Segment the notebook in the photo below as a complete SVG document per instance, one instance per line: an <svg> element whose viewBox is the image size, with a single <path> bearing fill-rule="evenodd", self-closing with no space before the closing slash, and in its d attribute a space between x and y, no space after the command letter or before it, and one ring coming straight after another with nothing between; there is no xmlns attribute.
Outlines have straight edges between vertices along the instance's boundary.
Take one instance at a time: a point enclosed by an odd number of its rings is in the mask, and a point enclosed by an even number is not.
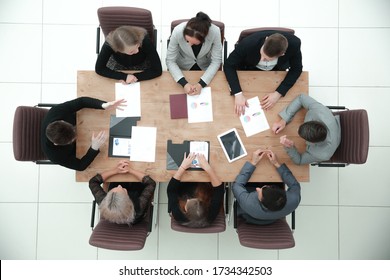
<svg viewBox="0 0 390 280"><path fill-rule="evenodd" d="M131 152L131 143L132 127L135 126L140 119L140 117L116 117L115 115L111 115L110 120L109 140L108 155L110 157L129 157Z"/></svg>
<svg viewBox="0 0 390 280"><path fill-rule="evenodd" d="M169 96L170 100L170 107L171 119L173 119L188 118L187 103L187 94L183 93L184 94L177 94L171 95Z"/></svg>
<svg viewBox="0 0 390 280"><path fill-rule="evenodd" d="M210 146L209 141L188 141L186 140L181 143L176 144L171 142L173 141L168 139L167 144L167 170L177 170L181 164L184 158L184 152L187 156L191 152L200 153L204 154L206 159L209 161ZM198 165L198 161L196 158L193 163L195 167L191 167L187 170L204 170Z"/></svg>

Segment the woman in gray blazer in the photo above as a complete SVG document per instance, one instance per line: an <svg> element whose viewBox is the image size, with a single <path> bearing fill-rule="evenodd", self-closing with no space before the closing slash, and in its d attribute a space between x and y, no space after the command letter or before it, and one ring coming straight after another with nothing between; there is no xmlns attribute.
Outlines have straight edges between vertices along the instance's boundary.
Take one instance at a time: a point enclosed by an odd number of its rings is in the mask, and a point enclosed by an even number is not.
<svg viewBox="0 0 390 280"><path fill-rule="evenodd" d="M208 15L202 12L198 12L196 17L192 18L187 22L182 23L175 27L171 35L166 57L166 61L167 67L175 81L183 86L186 93L192 95L199 94L202 88L209 84L219 69L222 62L222 47L220 29L215 25L210 22L212 22ZM205 71L198 83L192 84L187 81L183 75L182 70L201 70Z"/></svg>

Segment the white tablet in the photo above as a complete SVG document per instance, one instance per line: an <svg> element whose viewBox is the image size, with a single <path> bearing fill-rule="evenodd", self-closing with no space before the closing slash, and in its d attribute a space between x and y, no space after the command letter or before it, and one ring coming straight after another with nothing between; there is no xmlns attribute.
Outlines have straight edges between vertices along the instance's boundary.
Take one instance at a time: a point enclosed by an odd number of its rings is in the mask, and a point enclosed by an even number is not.
<svg viewBox="0 0 390 280"><path fill-rule="evenodd" d="M247 153L238 133L236 129L234 128L233 128L217 136L218 139L226 156L229 163L230 163L243 157L247 155Z"/></svg>

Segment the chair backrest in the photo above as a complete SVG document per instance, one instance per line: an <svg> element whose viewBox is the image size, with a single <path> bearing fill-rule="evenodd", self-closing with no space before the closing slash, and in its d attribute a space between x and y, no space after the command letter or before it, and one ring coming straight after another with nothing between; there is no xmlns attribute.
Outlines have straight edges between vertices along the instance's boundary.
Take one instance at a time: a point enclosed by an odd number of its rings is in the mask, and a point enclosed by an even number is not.
<svg viewBox="0 0 390 280"><path fill-rule="evenodd" d="M43 160L47 160L46 156L43 152L41 146L41 124L49 109L44 108L27 106L20 106L15 109L13 128L13 151L15 159L19 161L30 161L37 162Z"/></svg>
<svg viewBox="0 0 390 280"><path fill-rule="evenodd" d="M212 224L206 227L200 228L195 228L189 227L182 225L176 221L172 216L171 218L171 229L176 231L190 233L218 233L223 232L226 230L226 226L225 215L224 209L221 209L221 210Z"/></svg>
<svg viewBox="0 0 390 280"><path fill-rule="evenodd" d="M369 128L368 115L366 110L360 109L358 110L348 110L344 111L334 112L334 114L340 116L341 134L341 141L339 146L332 157L331 156L330 162L336 162L350 164L362 164L366 162L368 156L369 142Z"/></svg>
<svg viewBox="0 0 390 280"><path fill-rule="evenodd" d="M284 32L292 34L296 33L295 32L295 30L289 28L279 27L261 27L259 28L246 29L242 31L241 32L239 38L236 43L236 45L243 40L243 39L256 32L263 31L277 31Z"/></svg>
<svg viewBox="0 0 390 280"><path fill-rule="evenodd" d="M94 229L91 235L89 240L89 244L96 247L101 248L113 250L120 250L125 251L140 250L144 247L147 237L152 230L153 210L153 204L151 203L144 218L141 222L130 226L126 224L117 224L109 222L103 219L101 219ZM92 212L94 216L94 209Z"/></svg>
<svg viewBox="0 0 390 280"><path fill-rule="evenodd" d="M285 218L280 219L275 222L271 224L265 225L258 225L246 223L246 221L242 218L237 216L237 201L234 201L234 226L236 229L238 235L239 241L242 246L259 249L282 249L293 248L295 245L295 240L292 231ZM292 220L295 224L295 211L292 214ZM294 230L295 226L293 225Z"/></svg>
<svg viewBox="0 0 390 280"><path fill-rule="evenodd" d="M280 219L275 222L271 224L265 225L258 225L250 224L246 223L244 219L238 217L237 227L237 231L239 239L240 245L247 247L261 249L282 249L293 248L295 245L295 241L291 230L285 218Z"/></svg>
<svg viewBox="0 0 390 280"><path fill-rule="evenodd" d="M100 26L105 37L112 31L121 26L127 25L136 26L142 27L146 29L151 40L155 47L157 43L157 31L154 26L151 12L146 9L133 7L113 6L111 7L105 7L99 8L97 12L99 20ZM100 30L98 30L99 35Z"/></svg>

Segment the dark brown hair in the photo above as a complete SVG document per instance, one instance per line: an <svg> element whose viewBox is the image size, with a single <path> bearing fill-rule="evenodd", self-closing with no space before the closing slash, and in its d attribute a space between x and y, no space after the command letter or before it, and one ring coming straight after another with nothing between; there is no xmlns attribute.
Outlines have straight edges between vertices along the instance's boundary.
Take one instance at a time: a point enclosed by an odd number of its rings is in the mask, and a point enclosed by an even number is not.
<svg viewBox="0 0 390 280"><path fill-rule="evenodd" d="M263 50L266 55L270 57L278 57L284 54L286 51L288 47L288 42L286 38L286 37L279 33L274 33L266 38L265 42L263 46Z"/></svg>
<svg viewBox="0 0 390 280"><path fill-rule="evenodd" d="M60 121L55 121L49 124L46 129L46 135L51 142L58 145L66 145L71 143L75 140L76 136L76 131L75 127L71 124L62 120L58 120Z"/></svg>
<svg viewBox="0 0 390 280"><path fill-rule="evenodd" d="M204 42L206 37L208 34L210 26L212 21L208 15L202 12L198 12L195 17L191 18L187 23L185 28L183 32L183 36L188 36L193 37L200 41L202 43Z"/></svg>
<svg viewBox="0 0 390 280"><path fill-rule="evenodd" d="M262 198L261 202L265 207L271 211L278 211L282 209L285 205L287 200L286 197L286 193L284 189L277 185L268 185L267 187L263 187L262 190Z"/></svg>
<svg viewBox="0 0 390 280"><path fill-rule="evenodd" d="M321 142L325 140L327 136L327 129L325 125L321 122L317 121L309 121L304 123L299 127L298 132L299 136L308 141L312 143L314 143Z"/></svg>

